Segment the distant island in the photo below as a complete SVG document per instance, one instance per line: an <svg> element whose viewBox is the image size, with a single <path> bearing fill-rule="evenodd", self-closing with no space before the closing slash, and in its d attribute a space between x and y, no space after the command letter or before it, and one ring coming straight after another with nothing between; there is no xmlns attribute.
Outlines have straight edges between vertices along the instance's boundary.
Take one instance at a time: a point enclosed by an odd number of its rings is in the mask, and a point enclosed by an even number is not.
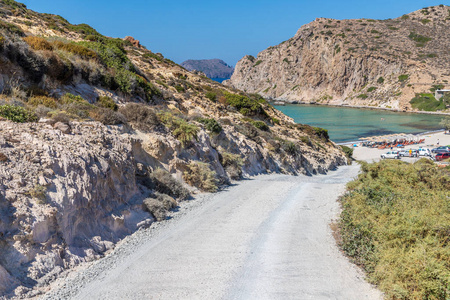
<svg viewBox="0 0 450 300"><path fill-rule="evenodd" d="M207 77L220 82L227 79L231 78L234 71L234 68L226 63L222 60L218 59L206 59L202 60L187 60L181 64L184 68L190 71L194 70L203 72Z"/></svg>

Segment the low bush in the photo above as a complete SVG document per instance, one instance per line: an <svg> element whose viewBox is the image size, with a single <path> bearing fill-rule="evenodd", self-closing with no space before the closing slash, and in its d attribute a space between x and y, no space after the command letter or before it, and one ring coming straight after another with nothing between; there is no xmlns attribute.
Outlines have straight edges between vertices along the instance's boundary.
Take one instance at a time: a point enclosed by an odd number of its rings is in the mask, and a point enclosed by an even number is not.
<svg viewBox="0 0 450 300"><path fill-rule="evenodd" d="M341 200L343 209L339 224L342 249L359 265L365 269L371 282L376 284L384 292L387 299L450 299L450 255L449 251L450 233L450 213L449 198L450 178L447 170L438 167L432 162L426 159L422 159L411 165L400 161L383 161L372 164L364 163L358 179L348 184L348 192Z"/></svg>
<svg viewBox="0 0 450 300"><path fill-rule="evenodd" d="M98 121L105 125L111 125L126 124L127 120L124 115L108 108L99 107L95 109L90 111L89 116L96 121Z"/></svg>
<svg viewBox="0 0 450 300"><path fill-rule="evenodd" d="M3 29L12 34L14 34L20 36L24 36L25 34L22 29L21 29L17 26L13 24L6 22L2 20L0 20L0 29Z"/></svg>
<svg viewBox="0 0 450 300"><path fill-rule="evenodd" d="M205 97L214 102L218 101L217 100L217 94L214 92L210 92L212 91L208 92L205 95Z"/></svg>
<svg viewBox="0 0 450 300"><path fill-rule="evenodd" d="M290 155L295 156L300 151L299 148L294 142L290 141L282 141L281 146L281 147L284 151Z"/></svg>
<svg viewBox="0 0 450 300"><path fill-rule="evenodd" d="M356 97L362 99L367 99L368 97L368 95L366 94L361 94Z"/></svg>
<svg viewBox="0 0 450 300"><path fill-rule="evenodd" d="M350 147L343 145L340 146L342 150L348 159L352 159L353 155L353 153L354 149Z"/></svg>
<svg viewBox="0 0 450 300"><path fill-rule="evenodd" d="M34 122L38 120L37 116L32 112L20 106L15 106L8 104L3 104L5 105L0 105L0 117L10 120L14 122L22 123L27 122Z"/></svg>
<svg viewBox="0 0 450 300"><path fill-rule="evenodd" d="M216 177L216 172L210 169L209 164L203 162L195 161L191 161L187 166L187 171L185 171L183 175L183 179L189 184L198 188L203 191L208 192L216 192L218 189L218 181Z"/></svg>
<svg viewBox="0 0 450 300"><path fill-rule="evenodd" d="M371 92L376 90L378 88L376 87L369 87L367 91L368 92L370 93Z"/></svg>
<svg viewBox="0 0 450 300"><path fill-rule="evenodd" d="M175 116L169 112L166 112L158 114L159 119L169 128L174 136L181 142L184 147L188 146L194 139L197 140L197 135L199 131L199 127L193 124L189 123L185 120Z"/></svg>
<svg viewBox="0 0 450 300"><path fill-rule="evenodd" d="M178 181L168 172L160 168L155 169L149 176L154 186L153 188L160 193L167 194L173 197L178 199L183 200L187 199L190 195L189 191Z"/></svg>
<svg viewBox="0 0 450 300"><path fill-rule="evenodd" d="M221 151L223 152L220 152L221 161L222 165L227 173L231 179L236 180L240 179L242 176L242 167L244 164L243 160L239 154L233 154L225 151Z"/></svg>
<svg viewBox="0 0 450 300"><path fill-rule="evenodd" d="M327 130L323 128L317 127L313 127L313 128L315 135L323 139L328 140L329 140L328 130Z"/></svg>
<svg viewBox="0 0 450 300"><path fill-rule="evenodd" d="M379 84L383 84L384 82L384 78L383 77L379 77L377 80L378 85Z"/></svg>
<svg viewBox="0 0 450 300"><path fill-rule="evenodd" d="M33 36L27 36L29 37L24 37L23 39L32 49L37 50L42 50L51 51L54 49L53 48L52 44L45 39L41 37Z"/></svg>
<svg viewBox="0 0 450 300"><path fill-rule="evenodd" d="M162 124L154 110L148 106L143 104L131 103L126 104L126 105L119 108L119 112L124 115L128 122L132 123L137 129L147 131L151 130Z"/></svg>
<svg viewBox="0 0 450 300"><path fill-rule="evenodd" d="M258 100L242 95L229 93L230 92L223 92L227 104L235 108L242 114L245 116L249 116L260 115L266 116L267 115L263 108Z"/></svg>
<svg viewBox="0 0 450 300"><path fill-rule="evenodd" d="M410 32L409 38L414 41L417 42L416 46L419 47L424 47L427 42L431 41L431 38L417 34L416 32Z"/></svg>
<svg viewBox="0 0 450 300"><path fill-rule="evenodd" d="M97 106L110 109L116 111L117 111L118 107L117 105L112 98L105 96L100 96L98 100L96 104L97 104Z"/></svg>
<svg viewBox="0 0 450 300"><path fill-rule="evenodd" d="M72 43L67 43L60 41L56 40L58 41L53 41L52 46L56 49L65 51L79 56L86 59L98 59L97 53L95 51L88 49L88 48L78 44Z"/></svg>
<svg viewBox="0 0 450 300"><path fill-rule="evenodd" d="M145 210L149 211L154 216L157 221L161 221L165 220L167 216L167 212L171 209L177 207L177 202L171 197L167 195L156 192L152 198L148 198L144 200L143 205Z"/></svg>
<svg viewBox="0 0 450 300"><path fill-rule="evenodd" d="M199 118L195 120L205 125L205 128L209 131L213 133L220 133L222 130L222 128L220 124L215 119L211 118Z"/></svg>
<svg viewBox="0 0 450 300"><path fill-rule="evenodd" d="M36 107L40 105L50 108L55 109L57 108L57 103L55 99L50 97L42 96L36 96L29 98L29 99L27 103L29 106Z"/></svg>
<svg viewBox="0 0 450 300"><path fill-rule="evenodd" d="M399 76L398 75L398 80L401 82L408 80L409 76L408 74L403 74Z"/></svg>

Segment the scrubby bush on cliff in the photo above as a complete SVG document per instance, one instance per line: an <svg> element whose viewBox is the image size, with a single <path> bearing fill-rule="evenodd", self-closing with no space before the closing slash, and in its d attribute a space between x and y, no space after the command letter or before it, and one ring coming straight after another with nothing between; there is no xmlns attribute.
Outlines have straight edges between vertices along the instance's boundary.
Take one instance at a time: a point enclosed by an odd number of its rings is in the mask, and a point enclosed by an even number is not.
<svg viewBox="0 0 450 300"><path fill-rule="evenodd" d="M97 106L110 109L116 111L117 111L118 107L117 105L112 98L105 96L100 96L98 100L96 104L97 104Z"/></svg>
<svg viewBox="0 0 450 300"><path fill-rule="evenodd" d="M151 187L155 189L160 193L167 194L175 198L183 200L187 199L190 195L189 191L178 181L168 172L160 168L155 169L149 176L153 185L155 186Z"/></svg>
<svg viewBox="0 0 450 300"><path fill-rule="evenodd" d="M45 39L40 37L34 36L27 36L29 37L24 37L23 39L32 49L37 50L42 50L51 51L54 49L53 48L52 44Z"/></svg>
<svg viewBox="0 0 450 300"><path fill-rule="evenodd" d="M446 108L446 106L442 99L438 100L436 100L433 94L421 93L423 94L416 94L414 98L410 101L412 107L418 109L418 110L429 111L433 111L442 110Z"/></svg>
<svg viewBox="0 0 450 300"><path fill-rule="evenodd" d="M216 172L211 170L209 164L203 162L195 161L191 161L187 166L187 171L185 171L183 175L183 179L189 184L198 188L203 191L208 192L216 192L218 189L218 181L216 177Z"/></svg>
<svg viewBox="0 0 450 300"><path fill-rule="evenodd" d="M35 96L30 98L29 99L27 103L27 104L32 107L36 107L40 105L53 109L56 109L57 107L57 103L55 99L50 97L42 96Z"/></svg>
<svg viewBox="0 0 450 300"><path fill-rule="evenodd" d="M341 245L344 251L359 265L367 271L369 279L385 292L387 299L448 299L450 295L450 254L449 250L450 234L450 179L448 171L438 167L425 158L413 164L396 161L383 161L372 164L364 163L358 179L348 184L348 194L342 198L343 211L340 220Z"/></svg>
<svg viewBox="0 0 450 300"><path fill-rule="evenodd" d="M127 123L127 119L120 113L108 108L99 107L95 109L91 111L90 110L89 116L93 119L100 122L105 125L114 125L123 124Z"/></svg>
<svg viewBox="0 0 450 300"><path fill-rule="evenodd" d="M240 179L242 176L242 167L244 164L243 160L239 154L235 154L225 151L221 151L220 153L221 163L224 168L231 179L236 180Z"/></svg>
<svg viewBox="0 0 450 300"><path fill-rule="evenodd" d="M169 112L165 112L158 114L159 119L170 129L172 133L184 146L188 146L194 139L197 140L197 135L199 131L199 127L193 124L189 123L185 120L181 118L175 116Z"/></svg>
<svg viewBox="0 0 450 300"><path fill-rule="evenodd" d="M222 130L222 128L220 124L215 119L211 118L199 118L195 120L205 125L205 128L209 131L213 133L220 133Z"/></svg>
<svg viewBox="0 0 450 300"><path fill-rule="evenodd" d="M245 116L251 116L260 115L265 116L267 115L258 100L242 95L234 94L224 91L223 94L226 100L227 104L235 108L242 114Z"/></svg>
<svg viewBox="0 0 450 300"><path fill-rule="evenodd" d="M131 123L138 129L147 131L153 129L162 123L160 121L154 110L148 106L143 104L129 103L124 106L120 107L119 112L124 115L127 120Z"/></svg>
<svg viewBox="0 0 450 300"><path fill-rule="evenodd" d="M3 104L5 105L0 105L0 117L10 120L14 122L22 123L27 122L34 122L38 120L37 116L32 112L28 110L23 107L10 105L11 104Z"/></svg>
<svg viewBox="0 0 450 300"><path fill-rule="evenodd" d="M161 221L166 219L167 213L170 209L177 207L177 202L171 197L167 195L156 192L153 196L153 198L149 198L144 200L143 205L145 209L153 214L157 221Z"/></svg>

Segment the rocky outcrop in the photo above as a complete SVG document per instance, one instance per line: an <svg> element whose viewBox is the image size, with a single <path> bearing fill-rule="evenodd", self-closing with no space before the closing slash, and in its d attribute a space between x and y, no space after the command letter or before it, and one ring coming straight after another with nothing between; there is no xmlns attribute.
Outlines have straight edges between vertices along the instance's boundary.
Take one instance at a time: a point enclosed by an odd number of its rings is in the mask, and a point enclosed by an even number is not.
<svg viewBox="0 0 450 300"><path fill-rule="evenodd" d="M185 61L180 65L190 71L200 71L204 73L207 77L212 78L230 78L233 73L234 68L225 63L223 60L217 59L206 59L202 60L189 60Z"/></svg>
<svg viewBox="0 0 450 300"><path fill-rule="evenodd" d="M293 38L259 53L257 57L246 56L237 63L235 72L227 84L251 93L259 93L267 98L308 103L312 102L341 105L358 105L402 109L411 109L410 101L416 93L428 92L433 85L448 87L450 62L448 49L450 36L449 7L442 5L420 10L393 20L337 20L321 18L301 27Z"/></svg>

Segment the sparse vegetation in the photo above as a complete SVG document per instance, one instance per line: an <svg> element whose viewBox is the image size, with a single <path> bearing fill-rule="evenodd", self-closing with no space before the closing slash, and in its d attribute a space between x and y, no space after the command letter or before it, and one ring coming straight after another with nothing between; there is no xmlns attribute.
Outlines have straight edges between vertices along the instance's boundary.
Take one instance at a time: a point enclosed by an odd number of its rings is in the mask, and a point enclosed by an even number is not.
<svg viewBox="0 0 450 300"><path fill-rule="evenodd" d="M436 100L433 94L421 93L423 94L416 94L414 98L410 101L412 107L423 111L434 111L441 110L445 109L445 105L442 99L440 99L440 101Z"/></svg>
<svg viewBox="0 0 450 300"><path fill-rule="evenodd" d="M379 77L377 80L378 85L379 84L383 84L384 82L385 81L383 77Z"/></svg>
<svg viewBox="0 0 450 300"><path fill-rule="evenodd" d="M185 171L183 175L183 179L189 184L198 188L203 191L208 192L216 192L218 189L218 181L216 178L216 172L210 169L209 164L203 162L195 161L191 161L187 166L187 171Z"/></svg>
<svg viewBox="0 0 450 300"><path fill-rule="evenodd" d="M427 42L431 41L431 38L417 34L416 32L410 32L409 38L417 43L416 46L419 47L424 47Z"/></svg>
<svg viewBox="0 0 450 300"><path fill-rule="evenodd" d="M368 95L366 94L361 94L356 97L362 99L367 99L368 97Z"/></svg>
<svg viewBox="0 0 450 300"><path fill-rule="evenodd" d="M197 121L205 125L205 128L209 131L213 133L219 133L223 130L220 124L215 119L211 118L198 118Z"/></svg>
<svg viewBox="0 0 450 300"><path fill-rule="evenodd" d="M376 87L372 87L374 86L370 87L367 89L367 93L368 91L369 93L376 90L378 88Z"/></svg>
<svg viewBox="0 0 450 300"><path fill-rule="evenodd" d="M178 199L183 200L187 199L190 195L189 191L177 180L168 172L165 169L158 168L150 174L149 177L152 183L151 188L155 189L158 193L166 194Z"/></svg>
<svg viewBox="0 0 450 300"><path fill-rule="evenodd" d="M229 152L223 151L221 153L220 151L222 165L228 174L231 179L236 180L240 179L242 176L242 167L244 164L243 160L239 154L233 154Z"/></svg>
<svg viewBox="0 0 450 300"><path fill-rule="evenodd" d="M450 224L449 198L450 180L448 170L440 169L429 160L423 159L413 164L398 161L383 161L372 164L362 163L362 172L358 179L348 184L348 193L341 199L343 209L340 220L341 247L355 262L366 270L370 281L376 284L384 292L387 299L448 299L450 295L450 258L448 249Z"/></svg>
<svg viewBox="0 0 450 300"><path fill-rule="evenodd" d="M171 131L174 136L181 142L184 147L189 146L194 139L197 140L197 135L199 131L199 127L194 124L189 123L185 120L181 118L175 116L169 112L158 113L158 116L162 123L166 125Z"/></svg>
<svg viewBox="0 0 450 300"><path fill-rule="evenodd" d="M255 67L262 63L262 60L260 60L256 61L256 62L253 66Z"/></svg>
<svg viewBox="0 0 450 300"><path fill-rule="evenodd" d="M398 77L398 81L402 82L408 80L409 76L408 74L403 74L399 76Z"/></svg>
<svg viewBox="0 0 450 300"><path fill-rule="evenodd" d="M152 198L145 199L143 203L143 207L153 215L157 221L161 221L165 220L167 216L167 212L171 209L177 207L177 202L173 198L168 195L162 194L156 191Z"/></svg>

